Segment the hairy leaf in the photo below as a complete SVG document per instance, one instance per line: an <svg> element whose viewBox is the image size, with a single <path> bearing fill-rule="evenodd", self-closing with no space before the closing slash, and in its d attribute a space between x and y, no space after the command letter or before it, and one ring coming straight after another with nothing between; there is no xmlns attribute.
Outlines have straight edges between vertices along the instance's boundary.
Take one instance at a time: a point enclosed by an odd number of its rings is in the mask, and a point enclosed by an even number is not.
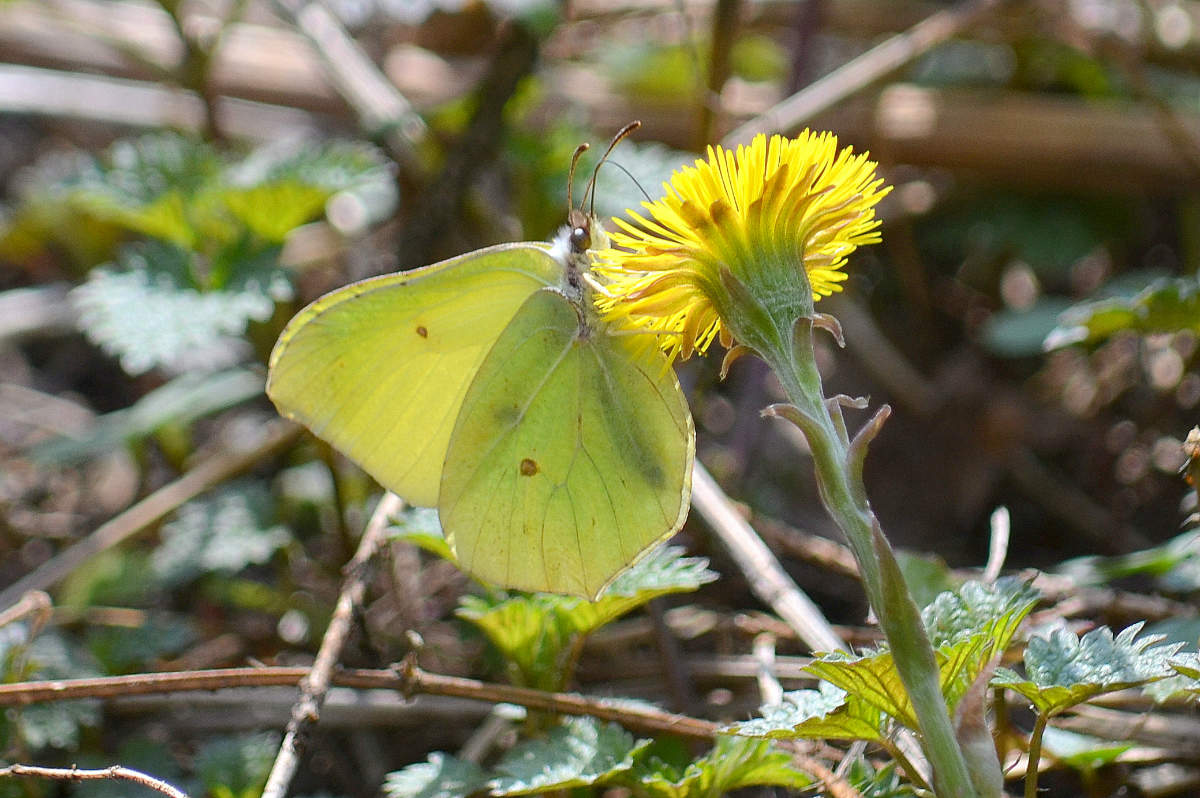
<svg viewBox="0 0 1200 798"><path fill-rule="evenodd" d="M998 669L992 684L1010 688L1024 696L1043 714L1053 715L1103 693L1139 686L1174 675L1168 661L1180 650L1181 643L1162 644L1162 635L1147 635L1137 638L1143 624L1136 623L1114 636L1109 627L1102 627L1079 637L1064 629L1053 629L1049 637L1035 636L1030 638L1024 656L1025 678L1008 669Z"/></svg>
<svg viewBox="0 0 1200 798"><path fill-rule="evenodd" d="M615 724L602 724L589 717L576 717L551 730L546 739L530 741L516 746L498 763L496 770L500 775L488 782L493 796L511 796L550 792L601 783L633 768L635 754L650 744L650 740L638 740Z"/></svg>
<svg viewBox="0 0 1200 798"><path fill-rule="evenodd" d="M439 752L430 753L426 762L414 764L388 774L382 788L387 798L463 798L484 789L487 784L488 777L476 764Z"/></svg>
<svg viewBox="0 0 1200 798"><path fill-rule="evenodd" d="M1006 577L991 583L972 581L966 583L956 590L942 593L922 611L922 616L932 644L936 647L959 642L983 633L991 644L980 654L985 660L1006 648L1021 622L1037 603L1039 596L1027 581L1013 577Z"/></svg>
<svg viewBox="0 0 1200 798"><path fill-rule="evenodd" d="M775 749L769 740L754 740L743 737L721 736L708 754L690 763L681 775L675 775L657 759L645 755L639 756L633 770L624 777L635 794L652 798L718 798L735 790L755 786L773 786L796 790L809 786L814 779L791 765L791 754Z"/></svg>
<svg viewBox="0 0 1200 798"><path fill-rule="evenodd" d="M200 266L184 250L158 245L122 249L119 265L93 269L87 282L72 291L72 299L80 317L80 327L90 340L119 359L124 370L134 376L161 366L180 372L199 369L211 371L231 365L249 355L249 345L241 338L250 321L265 321L273 315L276 300L289 298L291 289L281 271L274 267L274 254L268 254L266 269L259 258L246 259L246 275L227 290L200 290L195 279ZM236 267L226 264L225 271Z"/></svg>
<svg viewBox="0 0 1200 798"><path fill-rule="evenodd" d="M227 487L213 496L192 501L182 506L161 530L161 542L152 555L151 562L155 575L168 584L180 584L203 574L214 572L235 573L249 565L267 562L275 552L292 541L286 526L270 524L271 497L262 485L254 482Z"/></svg>
<svg viewBox="0 0 1200 798"><path fill-rule="evenodd" d="M847 739L875 741L882 739L886 720L879 708L824 680L814 689L786 692L778 704L765 705L760 708L761 717L726 727L723 731L747 737L781 739Z"/></svg>

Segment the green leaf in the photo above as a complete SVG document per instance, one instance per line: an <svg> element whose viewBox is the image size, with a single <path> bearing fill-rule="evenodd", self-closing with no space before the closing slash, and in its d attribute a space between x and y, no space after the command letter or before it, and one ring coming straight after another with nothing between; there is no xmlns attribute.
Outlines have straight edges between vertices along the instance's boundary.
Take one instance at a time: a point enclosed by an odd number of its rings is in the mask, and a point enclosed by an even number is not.
<svg viewBox="0 0 1200 798"><path fill-rule="evenodd" d="M267 321L274 313L276 300L289 297L291 290L281 269L267 270L256 264L234 290L200 291L195 278L201 270L193 256L177 248L158 245L123 248L117 266L98 267L90 273L88 281L72 292L72 299L80 317L80 327L91 341L119 359L126 373L138 375L160 366L180 372L198 369L211 371L234 364L251 353L249 345L241 338L250 321Z"/></svg>
<svg viewBox="0 0 1200 798"><path fill-rule="evenodd" d="M922 616L932 644L936 647L957 643L984 634L991 644L980 654L986 659L1006 648L1021 622L1039 601L1039 593L1025 580L1008 576L992 583L969 581L956 590L942 593L922 611Z"/></svg>
<svg viewBox="0 0 1200 798"><path fill-rule="evenodd" d="M202 417L226 409L262 395L264 377L251 371L235 369L211 374L188 374L178 377L145 395L129 408L104 415L81 438L59 438L50 440L34 448L30 454L36 462L46 465L62 465L77 462L109 451L128 442L140 439L171 423L187 425Z"/></svg>
<svg viewBox="0 0 1200 798"><path fill-rule="evenodd" d="M573 648L582 637L658 596L692 590L716 577L703 558L683 558L681 548L664 546L653 550L615 580L595 603L574 597L549 594L528 594L492 599L464 596L457 614L479 628L515 669L512 676L516 683L548 690L559 690L570 676L566 669Z"/></svg>
<svg viewBox="0 0 1200 798"><path fill-rule="evenodd" d="M495 766L499 776L490 781L491 794L497 796L513 796L571 789L605 782L633 767L635 755L650 744L650 740L638 740L615 724L601 724L590 717L576 717L551 730L545 740L528 741L515 747Z"/></svg>
<svg viewBox="0 0 1200 798"><path fill-rule="evenodd" d="M254 734L224 737L207 743L195 754L194 769L212 798L257 798L265 784L280 745L280 736L275 731Z"/></svg>
<svg viewBox="0 0 1200 798"><path fill-rule="evenodd" d="M866 757L857 757L851 764L847 777L852 787L858 791L862 798L909 798L916 795L914 788L901 779L895 762L889 762L876 771Z"/></svg>
<svg viewBox="0 0 1200 798"><path fill-rule="evenodd" d="M1147 635L1137 638L1143 624L1137 622L1114 637L1109 627L1098 628L1080 638L1065 629L1053 629L1049 637L1035 636L1030 638L1024 656L1025 678L1008 669L999 668L991 684L1010 688L1026 697L1041 714L1053 715L1103 693L1139 686L1174 675L1168 661L1180 650L1181 643L1161 644L1162 635Z"/></svg>
<svg viewBox="0 0 1200 798"><path fill-rule="evenodd" d="M956 584L951 571L943 559L935 555L898 549L896 559L911 594L918 607L924 607L943 592L953 590Z"/></svg>
<svg viewBox="0 0 1200 798"><path fill-rule="evenodd" d="M6 681L48 680L91 677L100 674L88 653L75 647L55 632L45 631L30 641L28 625L15 622L0 629L0 662L4 666L0 675ZM24 746L35 751L47 748L74 750L80 741L80 727L99 725L102 709L97 701L83 700L45 703L10 710L5 720L13 724L7 731L16 735ZM0 719L0 732L4 731L4 722Z"/></svg>
<svg viewBox="0 0 1200 798"><path fill-rule="evenodd" d="M164 613L152 613L142 625L133 627L119 626L101 626L90 630L88 636L88 648L103 665L107 673L114 674L132 673L144 669L158 658L177 654L196 641L198 636L195 628L188 618L170 616Z"/></svg>
<svg viewBox="0 0 1200 798"><path fill-rule="evenodd" d="M215 495L184 504L161 530L161 542L151 556L151 565L156 576L168 585L178 585L206 573L235 573L250 565L265 563L292 540L286 527L268 523L273 505L269 493L261 484L248 482L233 486L228 486Z"/></svg>
<svg viewBox="0 0 1200 798"><path fill-rule="evenodd" d="M811 785L814 779L791 765L792 755L774 748L769 740L754 740L743 737L721 736L708 754L690 764L681 776L670 774L671 768L655 758L643 755L639 756L633 770L621 781L630 780L634 794L651 798L717 798L738 789L755 786L775 786L790 789L802 789Z"/></svg>
<svg viewBox="0 0 1200 798"><path fill-rule="evenodd" d="M392 539L409 542L457 566L457 561L443 534L436 508L406 507L399 517L395 519L396 523L389 529Z"/></svg>
<svg viewBox="0 0 1200 798"><path fill-rule="evenodd" d="M1064 312L1057 327L1045 338L1045 349L1050 350L1077 343L1093 344L1106 339L1121 331L1142 333L1191 331L1200 334L1200 281L1195 276L1176 279L1156 281L1133 297L1107 299L1075 306Z"/></svg>
<svg viewBox="0 0 1200 798"><path fill-rule="evenodd" d="M1114 762L1124 752L1134 747L1132 743L1114 742L1048 726L1044 729L1042 741L1043 752L1048 752L1056 761L1080 771L1091 771Z"/></svg>
<svg viewBox="0 0 1200 798"><path fill-rule="evenodd" d="M882 712L875 706L828 682L823 681L815 688L784 693L781 703L761 706L759 718L725 727L722 731L746 737L777 739L842 739L876 741L883 739L885 720Z"/></svg>
<svg viewBox="0 0 1200 798"><path fill-rule="evenodd" d="M1109 557L1088 556L1071 559L1061 563L1055 572L1069 577L1080 585L1104 586L1115 580L1136 576L1152 576L1166 589L1181 592L1189 592L1200 587L1200 532L1188 531L1157 546L1127 554Z"/></svg>
<svg viewBox="0 0 1200 798"><path fill-rule="evenodd" d="M1038 356L1045 350L1047 338L1060 322L1061 315L1069 306L1068 301L1057 297L1042 296L1031 308L1023 310L1005 309L990 315L981 329L982 341L990 351L1000 356L1013 358Z"/></svg>
<svg viewBox="0 0 1200 798"><path fill-rule="evenodd" d="M390 798L463 798L484 789L489 778L476 764L439 752L430 753L426 762L413 764L387 775L382 790Z"/></svg>

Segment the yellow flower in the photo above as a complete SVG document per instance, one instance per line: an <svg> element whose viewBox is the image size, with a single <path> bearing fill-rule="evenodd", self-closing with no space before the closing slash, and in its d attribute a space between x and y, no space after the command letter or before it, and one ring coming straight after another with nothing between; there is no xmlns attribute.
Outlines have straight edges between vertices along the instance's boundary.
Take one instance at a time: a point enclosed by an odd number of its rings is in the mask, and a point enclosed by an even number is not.
<svg viewBox="0 0 1200 798"><path fill-rule="evenodd" d="M801 316L812 316L814 300L840 290L846 258L859 246L881 240L874 207L889 190L875 174L876 164L847 147L839 151L835 135L806 131L794 138L760 136L735 151L710 146L707 158L674 173L661 200L643 203L649 217L629 211L636 224L617 218L611 247L597 252L595 268L604 287L596 302L606 319L621 328L657 334L660 346L672 357L703 353L717 337L728 347L735 340L757 349Z"/></svg>

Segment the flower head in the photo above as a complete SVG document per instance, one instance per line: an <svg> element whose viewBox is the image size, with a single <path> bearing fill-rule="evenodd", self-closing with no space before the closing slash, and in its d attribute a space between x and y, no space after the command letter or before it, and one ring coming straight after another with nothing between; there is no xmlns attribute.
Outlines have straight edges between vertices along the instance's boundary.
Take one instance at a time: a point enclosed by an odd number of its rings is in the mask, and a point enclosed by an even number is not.
<svg viewBox="0 0 1200 798"><path fill-rule="evenodd" d="M617 218L620 230L611 235L613 246L597 253L595 269L605 283L597 304L609 322L631 329L655 333L671 358L704 351L718 336L727 347L736 339L753 347L759 343L760 321L789 326L801 316L812 316L814 300L840 290L846 258L859 246L881 240L873 208L889 190L875 174L876 163L846 147L839 151L835 135L806 131L794 138L760 136L735 151L709 146L707 158L674 173L659 201L642 203L649 216L629 211L636 224Z"/></svg>

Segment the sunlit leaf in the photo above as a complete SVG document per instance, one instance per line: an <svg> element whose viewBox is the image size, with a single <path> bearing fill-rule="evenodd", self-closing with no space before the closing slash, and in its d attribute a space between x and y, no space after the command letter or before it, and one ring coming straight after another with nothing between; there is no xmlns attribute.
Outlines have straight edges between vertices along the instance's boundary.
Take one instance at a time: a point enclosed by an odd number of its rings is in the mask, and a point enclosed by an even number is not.
<svg viewBox="0 0 1200 798"><path fill-rule="evenodd" d="M1133 747L1132 743L1114 742L1048 726L1044 729L1042 742L1043 750L1059 762L1077 770L1090 771L1113 762L1123 753Z"/></svg>
<svg viewBox="0 0 1200 798"><path fill-rule="evenodd" d="M1005 649L1021 622L1037 603L1039 594L1027 581L1013 577L1006 577L991 583L968 581L955 590L942 593L922 611L922 617L932 643L936 647L959 642L984 633L990 641L990 646L981 654L986 658Z"/></svg>
<svg viewBox="0 0 1200 798"><path fill-rule="evenodd" d="M513 796L564 790L600 783L632 768L635 754L650 744L650 740L638 740L615 724L602 724L590 717L576 717L551 730L545 739L525 742L512 749L495 767L499 775L489 783L492 796Z"/></svg>
<svg viewBox="0 0 1200 798"><path fill-rule="evenodd" d="M1080 637L1064 629L1054 629L1048 637L1036 636L1030 638L1024 655L1025 677L1005 668L998 669L991 684L1009 688L1023 695L1043 714L1052 715L1104 693L1142 685L1175 674L1169 662L1183 644L1162 642L1162 635L1147 635L1137 638L1143 624L1139 623L1126 628L1115 637L1109 627L1101 627Z"/></svg>
<svg viewBox="0 0 1200 798"><path fill-rule="evenodd" d="M640 754L632 771L622 778L630 781L635 794L649 798L717 798L738 789L757 786L773 786L796 790L810 786L813 780L810 776L792 766L792 755L774 748L769 740L754 740L743 737L720 736L709 753L688 765L681 775L673 774L656 759Z"/></svg>
<svg viewBox="0 0 1200 798"><path fill-rule="evenodd" d="M844 739L876 741L882 739L885 729L885 717L879 708L828 682L820 682L817 689L793 691L784 694L780 703L760 707L760 717L726 727L723 731L747 737L779 739Z"/></svg>
<svg viewBox="0 0 1200 798"><path fill-rule="evenodd" d="M189 254L172 247L152 245L123 249L119 265L93 269L87 282L72 291L72 300L79 313L79 326L91 341L119 359L125 372L136 376L159 366L181 372L200 369L210 371L236 364L250 353L250 346L242 337L250 321L265 321L273 315L276 301L290 297L290 288L281 270L264 269L256 263L243 275L227 277L228 290L203 290L197 287L195 276L198 265Z"/></svg>
<svg viewBox="0 0 1200 798"><path fill-rule="evenodd" d="M430 753L426 762L413 764L387 775L382 788L387 798L463 798L480 791L486 786L488 777L476 764L439 752Z"/></svg>
<svg viewBox="0 0 1200 798"><path fill-rule="evenodd" d="M1127 554L1107 557L1088 556L1071 559L1060 564L1055 572L1068 576L1079 585L1105 586L1114 580L1137 576L1154 577L1166 589L1187 593L1200 587L1200 532L1188 531L1159 545Z"/></svg>

